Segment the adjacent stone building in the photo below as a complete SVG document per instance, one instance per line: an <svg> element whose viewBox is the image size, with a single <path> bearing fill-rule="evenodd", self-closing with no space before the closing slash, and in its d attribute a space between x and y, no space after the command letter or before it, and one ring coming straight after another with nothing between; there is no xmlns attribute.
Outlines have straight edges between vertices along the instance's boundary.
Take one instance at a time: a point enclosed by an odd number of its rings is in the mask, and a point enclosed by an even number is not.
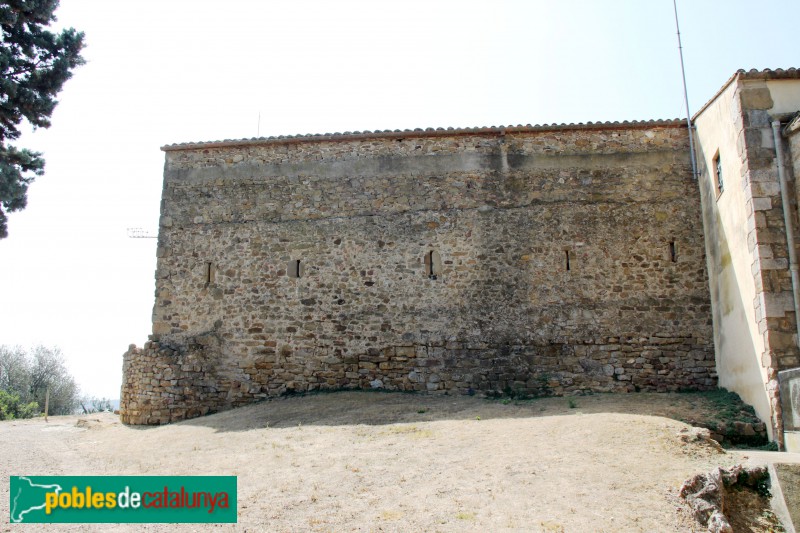
<svg viewBox="0 0 800 533"><path fill-rule="evenodd" d="M781 442L784 422L798 406L792 407L787 396L782 409L778 372L800 368L797 345L798 325L790 264L785 215L790 219L797 250L797 193L794 176L800 175L800 137L796 133L797 116L800 111L800 71L792 70L737 72L695 116L700 193L702 202L714 327L714 341L720 385L740 394L767 424L771 436ZM779 150L786 185L784 193L789 205L785 212L779 175ZM800 425L788 424L789 439L796 438L792 432L800 429Z"/></svg>
<svg viewBox="0 0 800 533"><path fill-rule="evenodd" d="M774 186L776 176L753 179L753 172L770 165L764 147L748 144L767 117L754 124L739 101L784 121L800 108L797 72L738 73L696 117L701 187L693 176L686 123L674 121L345 133L164 146L166 155L152 336L142 349L131 347L124 357L122 421L135 424L165 423L253 402L270 396L321 389L368 388L415 391L532 395L709 389L721 384L754 392L747 398L774 429L780 429L776 371L798 365L788 269L780 240L781 202ZM737 176L717 199L708 168L715 163L713 145ZM766 97L750 92L748 84L780 83L780 108L767 107ZM749 355L732 347L728 327L758 333ZM738 358L760 367L751 377L733 379L726 374ZM731 302L729 285L738 283L738 264L747 261L748 284ZM727 258L718 234L730 235L734 228L745 235L723 241L737 250ZM759 269L774 271L775 286L759 282ZM783 140L796 165L798 148ZM754 375L760 375L763 399L754 388Z"/></svg>

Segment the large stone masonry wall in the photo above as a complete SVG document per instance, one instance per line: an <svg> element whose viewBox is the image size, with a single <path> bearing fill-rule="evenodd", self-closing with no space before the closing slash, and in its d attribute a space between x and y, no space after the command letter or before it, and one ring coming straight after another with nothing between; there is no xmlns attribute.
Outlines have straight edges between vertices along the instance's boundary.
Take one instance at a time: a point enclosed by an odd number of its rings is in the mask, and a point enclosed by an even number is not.
<svg viewBox="0 0 800 533"><path fill-rule="evenodd" d="M352 387L460 393L490 391L534 395L611 391L702 389L716 386L710 309L697 185L691 177L686 128L676 123L545 129L537 128L467 132L424 132L167 147L152 335L142 350L132 346L125 355L122 406L123 422L138 424L166 423L291 392Z"/></svg>

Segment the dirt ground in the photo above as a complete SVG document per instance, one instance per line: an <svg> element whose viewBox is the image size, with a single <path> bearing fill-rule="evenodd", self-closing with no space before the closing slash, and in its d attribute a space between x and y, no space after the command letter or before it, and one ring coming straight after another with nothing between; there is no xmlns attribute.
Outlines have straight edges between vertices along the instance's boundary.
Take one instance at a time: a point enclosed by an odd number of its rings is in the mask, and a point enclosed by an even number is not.
<svg viewBox="0 0 800 533"><path fill-rule="evenodd" d="M786 488L795 486L795 490L784 490L784 496L786 500L787 509L790 514L794 524L800 525L800 464L776 464L775 466L777 475L780 479L781 485Z"/></svg>
<svg viewBox="0 0 800 533"><path fill-rule="evenodd" d="M201 531L530 531L567 532L654 531L700 531L676 496L681 483L694 474L743 461L742 453L724 453L705 443L685 439L687 425L666 417L697 418L707 406L688 394L640 394L553 398L508 403L465 397L356 392L341 392L280 399L168 426L145 428L123 426L113 414L102 414L0 422L0 506L2 531ZM234 525L74 525L30 526L9 524L8 475L237 475L239 523Z"/></svg>

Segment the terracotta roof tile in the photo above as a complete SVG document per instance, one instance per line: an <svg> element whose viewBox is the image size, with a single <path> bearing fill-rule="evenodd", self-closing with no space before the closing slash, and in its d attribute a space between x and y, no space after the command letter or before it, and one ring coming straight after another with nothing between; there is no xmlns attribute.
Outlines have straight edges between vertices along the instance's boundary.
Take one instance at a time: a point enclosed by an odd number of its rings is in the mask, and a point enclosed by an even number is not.
<svg viewBox="0 0 800 533"><path fill-rule="evenodd" d="M720 88L692 117L693 121L728 87L730 83L736 79L755 80L770 80L793 79L800 79L800 72L797 68L779 69L765 69L761 70L753 69L746 71L742 69L737 70Z"/></svg>
<svg viewBox="0 0 800 533"><path fill-rule="evenodd" d="M420 128L401 130L389 130L342 132L314 134L284 135L243 139L227 139L219 141L179 143L162 146L162 151L172 151L263 144L299 142L339 141L360 140L374 138L435 137L440 136L497 133L495 134L571 130L634 129L657 127L680 127L685 125L685 121L678 119L665 120L598 122L559 124L500 126L491 126L464 128Z"/></svg>

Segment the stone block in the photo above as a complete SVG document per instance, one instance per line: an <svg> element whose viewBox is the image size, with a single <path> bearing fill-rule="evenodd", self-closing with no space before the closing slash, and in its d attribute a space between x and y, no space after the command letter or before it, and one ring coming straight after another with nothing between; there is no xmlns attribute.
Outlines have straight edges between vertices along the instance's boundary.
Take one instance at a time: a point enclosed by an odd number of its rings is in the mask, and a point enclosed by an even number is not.
<svg viewBox="0 0 800 533"><path fill-rule="evenodd" d="M768 110L772 108L774 104L770 91L767 87L747 88L747 87L741 90L740 95L742 108L746 110Z"/></svg>
<svg viewBox="0 0 800 533"><path fill-rule="evenodd" d="M759 263L761 270L787 270L789 266L787 258L774 258L772 259L762 259Z"/></svg>
<svg viewBox="0 0 800 533"><path fill-rule="evenodd" d="M766 211L772 209L772 199L768 197L764 198L758 197L753 197L752 200L752 206L755 211Z"/></svg>
<svg viewBox="0 0 800 533"><path fill-rule="evenodd" d="M750 108L745 114L746 121L745 123L745 127L750 128L770 128L772 119L769 113L765 110L770 108Z"/></svg>
<svg viewBox="0 0 800 533"><path fill-rule="evenodd" d="M788 311L793 311L794 305L792 294L788 292L774 293L768 293L766 292L761 294L762 304L765 318L781 318L785 316Z"/></svg>
<svg viewBox="0 0 800 533"><path fill-rule="evenodd" d="M749 184L753 198L780 197L780 184L776 181L760 181Z"/></svg>

